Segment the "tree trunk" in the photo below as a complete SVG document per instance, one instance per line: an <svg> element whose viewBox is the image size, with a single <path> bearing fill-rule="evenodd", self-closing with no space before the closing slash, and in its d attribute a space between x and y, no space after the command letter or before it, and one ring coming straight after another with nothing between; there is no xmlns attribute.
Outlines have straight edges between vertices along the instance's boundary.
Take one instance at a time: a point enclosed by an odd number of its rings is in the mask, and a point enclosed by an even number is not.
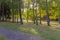
<svg viewBox="0 0 60 40"><path fill-rule="evenodd" d="M35 25L35 14L34 5L34 1L33 3L33 22Z"/></svg>
<svg viewBox="0 0 60 40"><path fill-rule="evenodd" d="M50 22L48 10L48 5L47 0L46 1L46 7L47 19L47 25L50 26Z"/></svg>
<svg viewBox="0 0 60 40"><path fill-rule="evenodd" d="M21 9L21 7L19 11L20 13L20 24L23 24L22 18Z"/></svg>
<svg viewBox="0 0 60 40"><path fill-rule="evenodd" d="M27 23L28 23L28 14L29 14L28 10L27 10ZM27 8L28 9L28 8Z"/></svg>
<svg viewBox="0 0 60 40"><path fill-rule="evenodd" d="M36 15L36 19L35 17L36 21L36 25L38 25L38 21L37 10L37 1L36 3L36 11L35 9Z"/></svg>
<svg viewBox="0 0 60 40"><path fill-rule="evenodd" d="M14 22L14 11L12 7L12 22Z"/></svg>
<svg viewBox="0 0 60 40"><path fill-rule="evenodd" d="M59 25L60 23L60 11L58 17Z"/></svg>
<svg viewBox="0 0 60 40"><path fill-rule="evenodd" d="M22 10L21 12L22 4L22 0L18 0L18 6L19 10L20 20L20 24L23 24L22 17Z"/></svg>
<svg viewBox="0 0 60 40"><path fill-rule="evenodd" d="M60 16L58 19L60 25Z"/></svg>
<svg viewBox="0 0 60 40"><path fill-rule="evenodd" d="M14 22L14 8L12 8L12 22ZM12 1L12 5L13 7L13 3Z"/></svg>
<svg viewBox="0 0 60 40"><path fill-rule="evenodd" d="M17 11L17 24L18 22L18 18L19 20L18 16L19 10L17 8L18 13Z"/></svg>
<svg viewBox="0 0 60 40"><path fill-rule="evenodd" d="M41 21L41 9L40 12L40 24L42 24Z"/></svg>

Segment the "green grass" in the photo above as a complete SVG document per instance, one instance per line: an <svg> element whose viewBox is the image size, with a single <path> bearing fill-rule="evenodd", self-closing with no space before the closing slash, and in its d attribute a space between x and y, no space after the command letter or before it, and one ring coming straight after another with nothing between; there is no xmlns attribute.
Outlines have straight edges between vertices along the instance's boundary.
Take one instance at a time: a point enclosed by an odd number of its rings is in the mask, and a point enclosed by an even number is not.
<svg viewBox="0 0 60 40"><path fill-rule="evenodd" d="M27 33L34 34L34 35L38 34L36 30L34 28L30 28L33 26L29 27L29 25L23 24L25 25L21 25L16 23L7 23L3 22L5 23L0 23L0 27L4 27L10 29L19 31Z"/></svg>
<svg viewBox="0 0 60 40"><path fill-rule="evenodd" d="M0 36L0 40L7 40L7 38L1 35Z"/></svg>
<svg viewBox="0 0 60 40"><path fill-rule="evenodd" d="M39 30L43 30L41 31L38 30L40 34L40 36L45 38L49 40L60 40L60 31L51 29L46 27L45 29L45 27Z"/></svg>
<svg viewBox="0 0 60 40"><path fill-rule="evenodd" d="M15 23L0 23L0 26L3 27L10 29L15 30L22 32L31 34L39 36L46 39L47 40L60 40L60 30L55 30L51 27L39 25L36 25L32 23L27 23L22 25Z"/></svg>

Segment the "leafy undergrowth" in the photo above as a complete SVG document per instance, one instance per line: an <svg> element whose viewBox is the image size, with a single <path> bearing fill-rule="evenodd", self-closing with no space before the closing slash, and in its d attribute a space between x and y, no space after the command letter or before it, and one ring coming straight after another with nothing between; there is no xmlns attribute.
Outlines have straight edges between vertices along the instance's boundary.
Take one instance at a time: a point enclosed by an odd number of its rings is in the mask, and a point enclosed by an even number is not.
<svg viewBox="0 0 60 40"><path fill-rule="evenodd" d="M36 25L32 23L27 23L22 25L14 23L0 23L0 27L3 27L8 28L14 30L20 31L21 32L28 33L39 36L46 39L47 40L60 40L60 31L58 30L54 30L52 27L40 25Z"/></svg>

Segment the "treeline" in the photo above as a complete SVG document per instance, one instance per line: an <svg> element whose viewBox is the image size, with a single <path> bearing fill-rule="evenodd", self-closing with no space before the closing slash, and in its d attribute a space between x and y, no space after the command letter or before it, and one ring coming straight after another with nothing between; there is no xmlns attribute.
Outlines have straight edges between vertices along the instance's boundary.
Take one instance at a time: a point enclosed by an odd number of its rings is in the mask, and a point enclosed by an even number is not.
<svg viewBox="0 0 60 40"><path fill-rule="evenodd" d="M10 11L11 15L9 16L11 17L13 22L14 22L15 19L19 20L20 18L20 23L23 24L23 21L21 20L26 19L28 23L28 20L32 20L34 23L34 24L38 25L38 22L39 20L41 25L41 20L47 20L48 27L49 25L50 27L50 22L51 20L55 21L59 21L60 24L60 3L59 5L60 1L60 0L0 0L0 5L3 1L6 2L8 4ZM0 6L1 8L1 4ZM16 19L15 17L16 15ZM5 12L4 11L4 13L5 13ZM18 22L18 21L17 20L17 22Z"/></svg>

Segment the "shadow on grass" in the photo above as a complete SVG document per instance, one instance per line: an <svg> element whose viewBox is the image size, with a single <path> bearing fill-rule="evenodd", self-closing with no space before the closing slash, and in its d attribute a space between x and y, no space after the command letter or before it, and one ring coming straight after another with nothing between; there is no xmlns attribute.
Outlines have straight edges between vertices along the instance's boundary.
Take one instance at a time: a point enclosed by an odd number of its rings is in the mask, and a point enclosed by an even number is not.
<svg viewBox="0 0 60 40"><path fill-rule="evenodd" d="M40 25L36 25L32 23L26 23L22 25L15 23L0 23L0 27L4 27L9 29L16 30L21 32L28 33L34 35L36 35L46 39L47 40L60 40L60 31L56 30L55 30L51 27Z"/></svg>

